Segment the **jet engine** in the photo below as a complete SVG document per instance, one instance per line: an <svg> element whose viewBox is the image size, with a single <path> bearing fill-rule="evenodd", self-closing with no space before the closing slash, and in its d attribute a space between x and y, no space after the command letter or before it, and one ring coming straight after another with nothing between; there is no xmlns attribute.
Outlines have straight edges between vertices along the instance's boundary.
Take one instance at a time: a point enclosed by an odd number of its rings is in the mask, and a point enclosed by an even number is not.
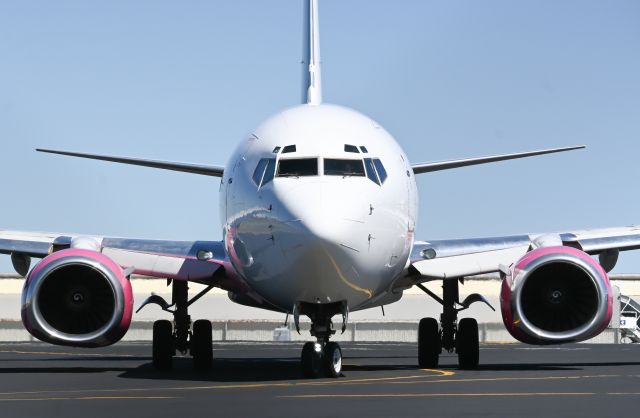
<svg viewBox="0 0 640 418"><path fill-rule="evenodd" d="M585 252L566 246L536 248L521 258L506 275L503 281L500 298L503 321L510 334L519 341L530 344L555 344L581 341L594 337L604 330L610 322L612 314L612 290L608 276L601 266Z"/></svg>
<svg viewBox="0 0 640 418"><path fill-rule="evenodd" d="M133 297L131 285L121 267L108 257L98 252L84 249L66 249L51 254L38 263L28 275L24 285L22 296L22 320L28 331L35 337L48 343L81 347L96 347L110 345L120 340L130 326L133 308Z"/></svg>

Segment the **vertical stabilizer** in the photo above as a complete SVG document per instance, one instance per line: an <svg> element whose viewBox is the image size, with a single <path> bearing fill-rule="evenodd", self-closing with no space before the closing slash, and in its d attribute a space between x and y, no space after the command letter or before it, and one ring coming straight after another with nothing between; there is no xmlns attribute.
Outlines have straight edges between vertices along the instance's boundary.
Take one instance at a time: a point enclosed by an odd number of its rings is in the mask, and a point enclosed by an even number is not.
<svg viewBox="0 0 640 418"><path fill-rule="evenodd" d="M303 56L302 63L303 69L302 102L311 105L318 105L322 103L322 96L320 50L318 12L318 7L317 0L304 0L303 33Z"/></svg>

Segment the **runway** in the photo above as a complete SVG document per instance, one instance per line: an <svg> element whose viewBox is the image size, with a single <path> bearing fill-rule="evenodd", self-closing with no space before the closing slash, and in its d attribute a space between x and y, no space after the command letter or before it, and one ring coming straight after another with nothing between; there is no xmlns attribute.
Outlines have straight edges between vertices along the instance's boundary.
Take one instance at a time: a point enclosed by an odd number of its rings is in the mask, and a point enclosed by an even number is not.
<svg viewBox="0 0 640 418"><path fill-rule="evenodd" d="M345 359L344 378L311 380L302 378L298 361L301 345L289 343L226 343L214 345L215 362L211 372L194 372L189 358L177 358L172 372L156 372L150 365L150 345L146 343L122 343L112 347L94 350L73 349L42 344L0 344L0 417L159 417L242 416L281 417L285 416L308 417L364 416L368 417L427 416L449 417L470 416L568 417L613 416L618 413L635 414L634 409L640 402L640 345L572 345L560 347L531 347L520 345L481 345L481 368L473 371L457 370L455 354L444 354L439 369L422 371L416 366L416 344L364 343L342 344Z"/></svg>

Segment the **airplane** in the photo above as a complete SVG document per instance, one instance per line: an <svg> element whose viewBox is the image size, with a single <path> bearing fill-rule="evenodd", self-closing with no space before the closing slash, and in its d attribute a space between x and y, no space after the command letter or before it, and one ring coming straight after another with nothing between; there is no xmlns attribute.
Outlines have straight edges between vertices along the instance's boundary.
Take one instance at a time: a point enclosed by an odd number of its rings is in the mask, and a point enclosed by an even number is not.
<svg viewBox="0 0 640 418"><path fill-rule="evenodd" d="M156 303L174 319L153 322L152 362L157 369L170 370L176 352L191 354L195 369L209 369L213 363L211 321L190 319L189 307L214 287L227 291L232 302L291 315L299 333L301 317L309 317L312 340L302 345L301 370L309 378L342 376L342 349L331 337L347 326L350 312L387 305L399 301L404 291L415 285L443 306L440 318L421 318L418 325L418 365L422 368L437 368L442 351L457 353L460 368L471 369L479 365L478 322L472 318L458 319L458 314L474 303L490 303L477 293L460 300L459 289L467 277L491 273L501 275L500 307L505 327L514 338L526 344L544 345L583 341L602 333L612 318L613 298L608 274L616 264L620 251L640 249L640 228L629 227L483 238L421 241L414 236L418 201L416 176L439 171L585 148L577 146L437 162L412 164L396 140L378 122L350 108L323 103L320 55L318 0L305 0L305 41L302 103L281 111L259 124L238 146L225 166L192 164L44 149L40 152L191 173L220 179L219 194L222 240L173 241L0 230L0 253L8 254L16 271L25 277L21 315L25 328L35 337L47 343L80 347L99 347L117 343L128 330L135 307L129 276L139 274L167 280L173 288L171 302L152 294L138 309ZM422 284L433 280L443 283L441 296ZM189 282L206 285L202 291L189 299ZM41 260L31 267L33 258Z"/></svg>

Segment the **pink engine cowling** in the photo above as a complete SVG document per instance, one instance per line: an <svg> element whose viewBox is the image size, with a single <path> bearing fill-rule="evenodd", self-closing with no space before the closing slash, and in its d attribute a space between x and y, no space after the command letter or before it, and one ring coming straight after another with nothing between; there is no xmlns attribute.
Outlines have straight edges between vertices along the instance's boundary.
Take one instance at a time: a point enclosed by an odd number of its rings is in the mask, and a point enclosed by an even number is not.
<svg viewBox="0 0 640 418"><path fill-rule="evenodd" d="M530 344L556 344L581 341L594 337L603 331L611 320L613 303L611 285L605 270L591 257L582 251L565 246L539 248L528 253L517 262L503 282L500 298L503 321L510 334L519 341Z"/></svg>
<svg viewBox="0 0 640 418"><path fill-rule="evenodd" d="M120 340L129 328L133 310L133 295L131 285L120 266L106 256L98 252L82 249L66 249L51 254L38 263L28 275L24 285L22 296L22 319L25 326L33 336L48 343L83 347L94 347L110 345Z"/></svg>

